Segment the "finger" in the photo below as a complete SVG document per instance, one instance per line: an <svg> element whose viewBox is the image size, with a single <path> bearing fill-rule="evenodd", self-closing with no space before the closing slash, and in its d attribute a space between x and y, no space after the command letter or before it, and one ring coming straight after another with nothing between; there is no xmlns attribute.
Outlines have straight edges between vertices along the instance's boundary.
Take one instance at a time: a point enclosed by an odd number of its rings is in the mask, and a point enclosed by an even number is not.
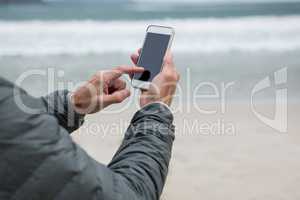
<svg viewBox="0 0 300 200"><path fill-rule="evenodd" d="M175 68L175 66L173 62L173 57L170 51L167 51L165 56L164 58L164 62L162 70L164 72L177 70Z"/></svg>
<svg viewBox="0 0 300 200"><path fill-rule="evenodd" d="M122 90L126 88L126 82L120 79L116 79L112 84L111 87L112 87L114 91L113 92L117 90Z"/></svg>
<svg viewBox="0 0 300 200"><path fill-rule="evenodd" d="M142 48L139 48L138 51L139 56L140 55L142 50Z"/></svg>
<svg viewBox="0 0 300 200"><path fill-rule="evenodd" d="M105 80L110 81L114 80L118 78L123 74L126 74L139 73L144 71L144 68L135 66L121 66L116 68L112 70L110 70L105 72L104 75Z"/></svg>
<svg viewBox="0 0 300 200"><path fill-rule="evenodd" d="M175 66L173 64L173 56L171 52L171 51L168 50L165 55L164 60L164 64L169 65Z"/></svg>
<svg viewBox="0 0 300 200"><path fill-rule="evenodd" d="M143 67L135 66L121 66L116 69L119 70L123 73L128 73L126 74L131 73L140 73L144 71L144 68Z"/></svg>
<svg viewBox="0 0 300 200"><path fill-rule="evenodd" d="M131 77L135 74L133 73L140 73L144 72L144 68L142 67L135 66L131 67L125 66L121 66L118 68L121 72L122 70L122 73L127 74Z"/></svg>
<svg viewBox="0 0 300 200"><path fill-rule="evenodd" d="M136 66L138 61L139 55L135 54L134 54L132 54L131 57L132 62L133 62Z"/></svg>
<svg viewBox="0 0 300 200"><path fill-rule="evenodd" d="M120 103L130 96L130 91L127 89L122 89L124 90L120 90L113 93L112 94L103 96L103 101L105 106L116 103Z"/></svg>

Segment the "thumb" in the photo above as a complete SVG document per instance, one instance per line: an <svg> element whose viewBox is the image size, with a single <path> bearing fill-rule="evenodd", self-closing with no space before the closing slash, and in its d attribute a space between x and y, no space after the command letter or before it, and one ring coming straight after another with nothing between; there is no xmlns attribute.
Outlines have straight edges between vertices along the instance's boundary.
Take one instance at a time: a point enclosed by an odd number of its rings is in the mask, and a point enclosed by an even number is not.
<svg viewBox="0 0 300 200"><path fill-rule="evenodd" d="M103 98L103 104L106 106L111 105L109 104L120 103L126 99L126 98L130 96L130 91L127 89L122 89L124 90L120 90L116 91L113 93L109 95L104 95Z"/></svg>

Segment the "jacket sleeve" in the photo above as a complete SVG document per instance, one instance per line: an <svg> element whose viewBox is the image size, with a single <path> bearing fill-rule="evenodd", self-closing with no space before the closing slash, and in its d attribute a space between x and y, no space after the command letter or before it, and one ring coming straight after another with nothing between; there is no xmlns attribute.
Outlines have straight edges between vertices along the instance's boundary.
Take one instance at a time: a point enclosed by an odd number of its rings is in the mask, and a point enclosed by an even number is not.
<svg viewBox="0 0 300 200"><path fill-rule="evenodd" d="M22 90L12 93L13 84L2 85L0 80L0 134L0 199L37 200L63 200L67 199L88 200L151 200L159 199L162 191L168 170L168 166L171 155L171 149L174 136L174 129L172 125L172 115L168 108L160 104L152 104L145 107L136 113L119 149L108 166L102 164L94 160L79 146L75 143L57 118L65 120L65 116L57 113L51 114L45 108L44 99L32 97ZM35 113L26 112L14 99L20 99L28 107L34 107Z"/></svg>
<svg viewBox="0 0 300 200"><path fill-rule="evenodd" d="M162 192L168 171L168 167L171 156L172 145L174 138L174 126L172 125L173 117L169 109L165 105L158 103L154 103L145 107L136 113L132 120L131 124L126 133L123 141L119 149L108 166L114 173L115 181L118 187L115 188L117 194L121 195L127 199L135 199L146 200L159 199ZM121 196L117 199L122 199Z"/></svg>
<svg viewBox="0 0 300 200"><path fill-rule="evenodd" d="M84 115L77 113L73 108L70 102L68 97L69 91L65 90L61 90L63 91L56 91L52 93L45 97L41 97L44 102L46 106L46 108L49 114L51 114L56 117L60 125L66 129L69 133L71 133L79 128L84 122Z"/></svg>

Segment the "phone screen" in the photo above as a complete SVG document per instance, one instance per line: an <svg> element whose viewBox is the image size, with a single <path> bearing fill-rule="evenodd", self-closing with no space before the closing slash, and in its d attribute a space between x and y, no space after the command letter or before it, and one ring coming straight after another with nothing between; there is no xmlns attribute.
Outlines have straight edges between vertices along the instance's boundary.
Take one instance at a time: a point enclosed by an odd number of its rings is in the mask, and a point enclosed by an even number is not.
<svg viewBox="0 0 300 200"><path fill-rule="evenodd" d="M167 51L170 38L170 35L165 34L161 34L149 32L146 35L146 37L142 51L138 61L137 65L145 68L145 71L142 73L138 73L134 75L133 79L136 79L142 81L146 81L151 82L154 77L160 72L163 61L166 51Z"/></svg>

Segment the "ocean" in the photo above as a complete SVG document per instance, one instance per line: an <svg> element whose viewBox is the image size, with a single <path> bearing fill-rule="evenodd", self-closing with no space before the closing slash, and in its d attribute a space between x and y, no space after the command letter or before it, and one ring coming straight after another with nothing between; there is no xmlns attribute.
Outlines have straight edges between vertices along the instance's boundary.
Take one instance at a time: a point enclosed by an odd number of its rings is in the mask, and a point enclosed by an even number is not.
<svg viewBox="0 0 300 200"><path fill-rule="evenodd" d="M56 2L32 5L0 5L0 65L3 75L14 82L25 70L52 68L63 70L66 78L77 81L85 80L93 73L98 70L124 64L130 64L129 55L142 45L146 27L151 24L167 25L175 28L176 34L172 48L179 70L182 75L182 84L187 85L188 74L192 74L192 83L197 84L202 81L210 81L218 84L222 82L229 81L238 83L237 91L238 95L232 99L243 99L251 86L261 78L269 75L282 68L287 67L291 90L296 92L290 93L291 99L298 99L299 82L297 77L300 73L300 3L177 3L147 3L122 1L118 3L86 3ZM32 80L23 82L24 87L35 95L42 95L48 92L43 81L37 78L36 82Z"/></svg>

